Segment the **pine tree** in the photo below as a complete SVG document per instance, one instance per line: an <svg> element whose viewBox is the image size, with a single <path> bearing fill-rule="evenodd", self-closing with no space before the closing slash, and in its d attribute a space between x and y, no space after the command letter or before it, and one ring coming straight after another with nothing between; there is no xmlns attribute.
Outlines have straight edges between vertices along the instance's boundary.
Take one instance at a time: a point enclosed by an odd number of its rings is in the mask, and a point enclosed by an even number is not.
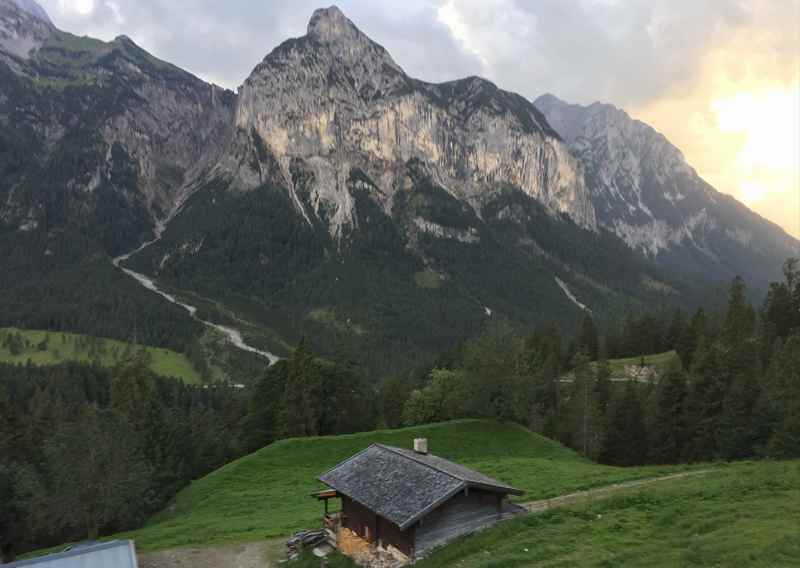
<svg viewBox="0 0 800 568"><path fill-rule="evenodd" d="M637 386L635 382L629 381L626 385L622 397L617 402L613 408L609 422L609 429L606 439L606 446L601 458L604 463L626 466L641 464L645 462L647 457L647 432Z"/></svg>
<svg viewBox="0 0 800 568"><path fill-rule="evenodd" d="M595 376L586 351L580 350L573 361L573 380L569 390L568 408L569 420L566 425L570 429L562 435L562 439L585 456L591 459L597 459L601 453L605 434L603 427L603 418L598 407L595 388Z"/></svg>
<svg viewBox="0 0 800 568"><path fill-rule="evenodd" d="M398 375L385 380L381 386L380 397L382 421L382 425L391 428L397 428L403 424L403 409L413 390L410 383L410 377L403 375Z"/></svg>
<svg viewBox="0 0 800 568"><path fill-rule="evenodd" d="M312 357L309 350L306 339L303 337L289 360L287 371L284 399L284 433L287 437L302 436L308 435L307 428L309 411L306 407L306 401L307 378L312 361Z"/></svg>
<svg viewBox="0 0 800 568"><path fill-rule="evenodd" d="M679 309L674 312L664 340L666 345L664 346L668 349L672 349L677 350L679 344L688 326L685 314L682 310Z"/></svg>
<svg viewBox="0 0 800 568"><path fill-rule="evenodd" d="M752 307L748 302L746 296L746 289L744 281L741 277L737 276L733 281L729 290L729 300L723 330L724 336L730 345L738 345L751 337L755 328L755 313Z"/></svg>
<svg viewBox="0 0 800 568"><path fill-rule="evenodd" d="M111 408L125 418L137 432L145 432L149 411L156 404L153 398L153 390L147 357L142 350L114 370L115 374L111 384Z"/></svg>
<svg viewBox="0 0 800 568"><path fill-rule="evenodd" d="M720 422L724 402L730 380L726 373L726 369L721 359L723 354L721 347L704 337L701 341L695 354L691 373L692 377L687 402L687 426L689 434L684 453L685 460L694 461L715 459L719 456Z"/></svg>
<svg viewBox="0 0 800 568"><path fill-rule="evenodd" d="M754 452L755 439L753 425L753 409L759 395L759 385L753 377L745 375L740 375L733 380L725 397L722 414L720 418L720 455L726 459L742 459L752 456Z"/></svg>
<svg viewBox="0 0 800 568"><path fill-rule="evenodd" d="M676 463L680 460L681 454L686 438L686 401L688 394L686 379L680 369L674 367L667 370L660 380L656 394L655 411L655 416L653 420L650 453L650 460L656 463Z"/></svg>
<svg viewBox="0 0 800 568"><path fill-rule="evenodd" d="M247 414L244 420L244 441L246 449L254 451L274 441L280 434L282 429L281 420L281 408L286 390L286 385L288 381L288 370L289 366L286 360L281 360L267 369L266 373L253 386Z"/></svg>
<svg viewBox="0 0 800 568"><path fill-rule="evenodd" d="M111 413L87 406L81 413L78 421L59 430L45 445L45 451L52 492L41 498L49 501L42 507L51 512L50 521L54 532L83 527L88 539L96 539L105 525L113 523L136 523L152 508L149 498L150 474L143 458L137 451L137 444L132 442L134 435L125 422Z"/></svg>
<svg viewBox="0 0 800 568"><path fill-rule="evenodd" d="M0 464L0 502L2 506L0 510L0 564L15 561L17 542L23 535L20 506L16 492L16 475L11 466Z"/></svg>
<svg viewBox="0 0 800 568"><path fill-rule="evenodd" d="M760 402L763 410L759 418L764 421L769 429L767 444L762 453L770 457L789 458L800 458L800 334L794 334L776 352ZM763 424L755 424L755 430L763 432Z"/></svg>
<svg viewBox="0 0 800 568"><path fill-rule="evenodd" d="M578 349L583 349L592 361L598 360L599 354L599 339L597 329L591 315L586 313L581 323L579 334L577 340L577 345Z"/></svg>

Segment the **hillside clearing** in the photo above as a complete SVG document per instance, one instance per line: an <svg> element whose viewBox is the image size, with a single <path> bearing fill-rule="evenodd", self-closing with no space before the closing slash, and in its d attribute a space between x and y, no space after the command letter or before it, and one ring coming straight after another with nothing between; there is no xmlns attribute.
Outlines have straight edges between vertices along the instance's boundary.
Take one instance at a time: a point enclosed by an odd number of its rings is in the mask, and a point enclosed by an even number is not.
<svg viewBox="0 0 800 568"><path fill-rule="evenodd" d="M645 366L653 366L660 372L666 370L671 364L679 362L678 354L674 351L669 351L661 353L626 358L612 359L608 361L612 376L624 376L626 366L640 366L643 361Z"/></svg>
<svg viewBox="0 0 800 568"><path fill-rule="evenodd" d="M138 350L143 349L149 356L148 367L156 374L167 377L176 377L190 384L200 383L200 376L184 354L162 348L139 346L116 340L65 332L58 332L12 328L0 328L0 362L12 364L31 364L39 366L55 365L67 362L93 363L105 367L113 367Z"/></svg>
<svg viewBox="0 0 800 568"><path fill-rule="evenodd" d="M571 566L737 566L770 567L797 566L800 553L800 460L788 462L744 462L718 467L711 475L695 476L649 485L602 500L589 500L561 509L550 510L512 520L482 532L457 540L418 564L422 568L456 567Z"/></svg>
<svg viewBox="0 0 800 568"><path fill-rule="evenodd" d="M552 497L614 483L663 475L688 467L655 467L621 468L594 464L555 442L534 434L519 426L488 421L466 420L396 430L387 430L332 437L288 439L280 441L225 466L185 488L168 509L152 518L144 528L120 536L135 538L139 550L152 551L187 546L248 542L289 535L296 530L318 526L322 511L320 505L308 495L320 487L316 476L375 441L407 448L414 437L428 437L432 452L475 469L526 491L522 501Z"/></svg>

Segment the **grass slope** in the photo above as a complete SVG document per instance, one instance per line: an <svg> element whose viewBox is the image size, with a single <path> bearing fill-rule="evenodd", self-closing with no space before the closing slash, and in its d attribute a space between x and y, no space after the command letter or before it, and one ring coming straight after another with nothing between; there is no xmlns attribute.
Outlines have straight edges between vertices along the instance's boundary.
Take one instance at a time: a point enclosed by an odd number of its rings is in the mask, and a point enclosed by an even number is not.
<svg viewBox="0 0 800 568"><path fill-rule="evenodd" d="M800 566L800 460L788 462L744 462L716 468L707 475L660 483L601 501L529 516L504 523L497 527L457 540L418 564L419 568L458 567L468 568L532 566L553 567L684 566L779 567Z"/></svg>
<svg viewBox="0 0 800 568"><path fill-rule="evenodd" d="M518 426L487 421L466 420L395 430L380 431L333 437L287 439L275 443L225 466L192 484L179 493L174 504L156 516L143 528L122 536L135 538L138 550L149 551L184 546L253 541L265 538L285 536L297 530L319 526L323 507L309 495L320 486L316 476L375 441L408 448L414 437L428 437L433 453L459 462L525 490L524 500L544 498L615 482L663 474L677 469L669 467L619 468L593 464L557 443L532 433Z"/></svg>
<svg viewBox="0 0 800 568"><path fill-rule="evenodd" d="M112 367L118 363L133 349L144 349L150 356L149 368L158 375L180 378L187 383L200 383L200 376L184 354L165 349L152 347L134 347L130 344L115 340L64 332L56 332L10 328L0 328L0 362L15 364L25 364L29 361L38 366L54 365L65 362L77 362L94 363L107 367ZM13 353L6 341L10 335L19 335L23 341L20 349Z"/></svg>
<svg viewBox="0 0 800 568"><path fill-rule="evenodd" d="M612 376L620 376L624 375L625 366L632 365L639 366L644 358L644 364L648 366L654 366L660 371L664 371L673 363L678 361L678 354L674 351L670 351L662 353L627 358L613 359L608 361Z"/></svg>

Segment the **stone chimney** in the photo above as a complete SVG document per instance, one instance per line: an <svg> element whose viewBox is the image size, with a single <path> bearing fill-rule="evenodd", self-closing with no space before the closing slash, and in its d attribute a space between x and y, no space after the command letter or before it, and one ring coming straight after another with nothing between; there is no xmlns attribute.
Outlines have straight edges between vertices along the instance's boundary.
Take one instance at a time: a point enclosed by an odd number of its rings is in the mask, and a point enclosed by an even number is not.
<svg viewBox="0 0 800 568"><path fill-rule="evenodd" d="M427 438L415 438L413 445L414 452L425 455L428 454L428 442Z"/></svg>

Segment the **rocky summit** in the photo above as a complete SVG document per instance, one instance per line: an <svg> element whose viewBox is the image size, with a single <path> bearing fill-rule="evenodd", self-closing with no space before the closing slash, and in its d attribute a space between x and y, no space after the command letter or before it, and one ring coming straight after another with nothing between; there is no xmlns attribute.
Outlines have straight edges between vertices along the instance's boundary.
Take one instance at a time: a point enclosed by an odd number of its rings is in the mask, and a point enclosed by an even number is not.
<svg viewBox="0 0 800 568"><path fill-rule="evenodd" d="M580 226L595 229L595 217L581 167L534 106L523 98L476 77L442 84L427 83L408 77L384 48L368 38L336 7L317 10L309 22L307 36L285 42L266 57L241 87L236 116L238 142L225 163L237 186L250 189L270 180L288 187L302 215L319 215L323 209L329 212L331 234L341 234L343 227L354 224L353 198L347 186L351 171L360 169L373 181L372 194L385 212L391 213L395 195L408 180L407 163L419 159L428 175L451 195L478 209L498 184L514 185L555 213L566 213ZM299 193L308 192L313 211L304 211ZM264 148L257 163L248 160L254 146Z"/></svg>

